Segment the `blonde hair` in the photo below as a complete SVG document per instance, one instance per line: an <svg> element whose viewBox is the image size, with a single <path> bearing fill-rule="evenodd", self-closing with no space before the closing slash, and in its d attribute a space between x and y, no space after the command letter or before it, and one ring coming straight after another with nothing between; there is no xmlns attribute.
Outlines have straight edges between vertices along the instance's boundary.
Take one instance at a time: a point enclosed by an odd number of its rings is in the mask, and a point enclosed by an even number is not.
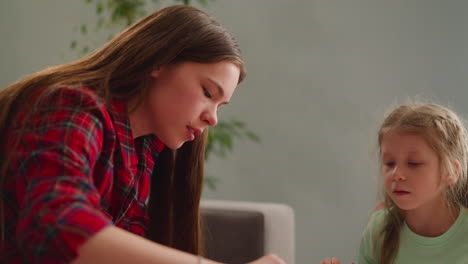
<svg viewBox="0 0 468 264"><path fill-rule="evenodd" d="M390 131L410 132L421 135L438 156L442 170L447 172L451 175L458 174L458 179L457 183L449 186L446 191L446 197L449 208L468 207L468 187L467 183L468 157L468 146L467 133L464 121L451 110L447 108L436 104L420 103L402 104L388 114L381 126L378 133L378 143L380 148L382 142L383 136ZM380 249L379 264L392 264L397 256L399 245L399 235L404 219L403 213L396 205L388 195L384 193L386 209L387 210L382 232L383 239Z"/></svg>

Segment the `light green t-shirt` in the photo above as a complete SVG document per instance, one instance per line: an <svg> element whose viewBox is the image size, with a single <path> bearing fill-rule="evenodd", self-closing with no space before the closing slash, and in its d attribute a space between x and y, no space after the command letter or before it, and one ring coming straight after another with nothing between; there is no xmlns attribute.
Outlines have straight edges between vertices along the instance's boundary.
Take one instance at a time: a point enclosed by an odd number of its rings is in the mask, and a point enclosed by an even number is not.
<svg viewBox="0 0 468 264"><path fill-rule="evenodd" d="M423 237L411 231L406 224L402 227L400 237L400 245L398 254L396 258L395 264L416 264L420 263L429 264L468 264L468 209L462 208L457 219L450 229L439 237ZM368 225L364 231L359 252L359 260L358 264L378 264L378 256L374 256L374 246L379 250L382 237L380 234L386 210L382 209L372 215Z"/></svg>

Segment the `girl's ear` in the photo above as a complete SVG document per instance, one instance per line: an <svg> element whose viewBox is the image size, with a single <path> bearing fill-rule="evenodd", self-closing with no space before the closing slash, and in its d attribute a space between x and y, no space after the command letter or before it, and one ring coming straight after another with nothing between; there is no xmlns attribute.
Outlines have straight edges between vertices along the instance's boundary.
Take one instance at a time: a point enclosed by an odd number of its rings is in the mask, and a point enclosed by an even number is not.
<svg viewBox="0 0 468 264"><path fill-rule="evenodd" d="M447 184L451 185L456 184L459 178L460 172L460 165L458 161L452 161L453 169L454 169L452 173L447 173L447 179L446 177Z"/></svg>
<svg viewBox="0 0 468 264"><path fill-rule="evenodd" d="M165 73L162 72L169 71L172 67L174 65L168 64L164 65L155 66L150 73L150 74L153 78L157 78L162 76L160 75Z"/></svg>
<svg viewBox="0 0 468 264"><path fill-rule="evenodd" d="M159 76L161 69L162 68L158 68L153 70L152 70L150 74L153 78L155 78L159 77Z"/></svg>

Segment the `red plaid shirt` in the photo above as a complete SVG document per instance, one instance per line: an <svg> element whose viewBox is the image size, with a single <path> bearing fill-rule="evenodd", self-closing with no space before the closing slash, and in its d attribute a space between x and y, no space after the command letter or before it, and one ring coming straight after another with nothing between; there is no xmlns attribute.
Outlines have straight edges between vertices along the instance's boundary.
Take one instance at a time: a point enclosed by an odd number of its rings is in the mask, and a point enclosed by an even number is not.
<svg viewBox="0 0 468 264"><path fill-rule="evenodd" d="M102 100L87 88L80 88L60 88L61 92L47 97L47 108L43 107L41 112L34 113L19 144L15 147L12 143L19 132L18 125L22 117L12 123L3 142L7 155L11 159L3 193L6 221L6 242L0 250L0 263L67 263L76 257L78 248L91 236L106 226L115 225L138 235L145 236L148 224L147 205L149 194L150 179L155 159L164 146L153 134L133 139L124 103L114 101L108 110Z"/></svg>

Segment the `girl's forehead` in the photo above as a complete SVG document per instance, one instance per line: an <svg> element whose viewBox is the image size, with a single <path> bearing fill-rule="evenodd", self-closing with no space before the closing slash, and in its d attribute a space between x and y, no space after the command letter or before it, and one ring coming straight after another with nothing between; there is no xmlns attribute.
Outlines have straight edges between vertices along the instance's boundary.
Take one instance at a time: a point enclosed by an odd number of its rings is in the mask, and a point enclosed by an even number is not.
<svg viewBox="0 0 468 264"><path fill-rule="evenodd" d="M425 136L419 133L411 132L392 131L382 135L380 145L380 149L382 154L389 153L402 153L412 155L420 154L428 152L434 152L427 141Z"/></svg>
<svg viewBox="0 0 468 264"><path fill-rule="evenodd" d="M423 133L424 132L418 132L409 130L393 129L389 130L382 134L381 140L381 144L384 144L388 142L394 142L392 143L403 142L409 142L422 143L426 142L426 138Z"/></svg>

